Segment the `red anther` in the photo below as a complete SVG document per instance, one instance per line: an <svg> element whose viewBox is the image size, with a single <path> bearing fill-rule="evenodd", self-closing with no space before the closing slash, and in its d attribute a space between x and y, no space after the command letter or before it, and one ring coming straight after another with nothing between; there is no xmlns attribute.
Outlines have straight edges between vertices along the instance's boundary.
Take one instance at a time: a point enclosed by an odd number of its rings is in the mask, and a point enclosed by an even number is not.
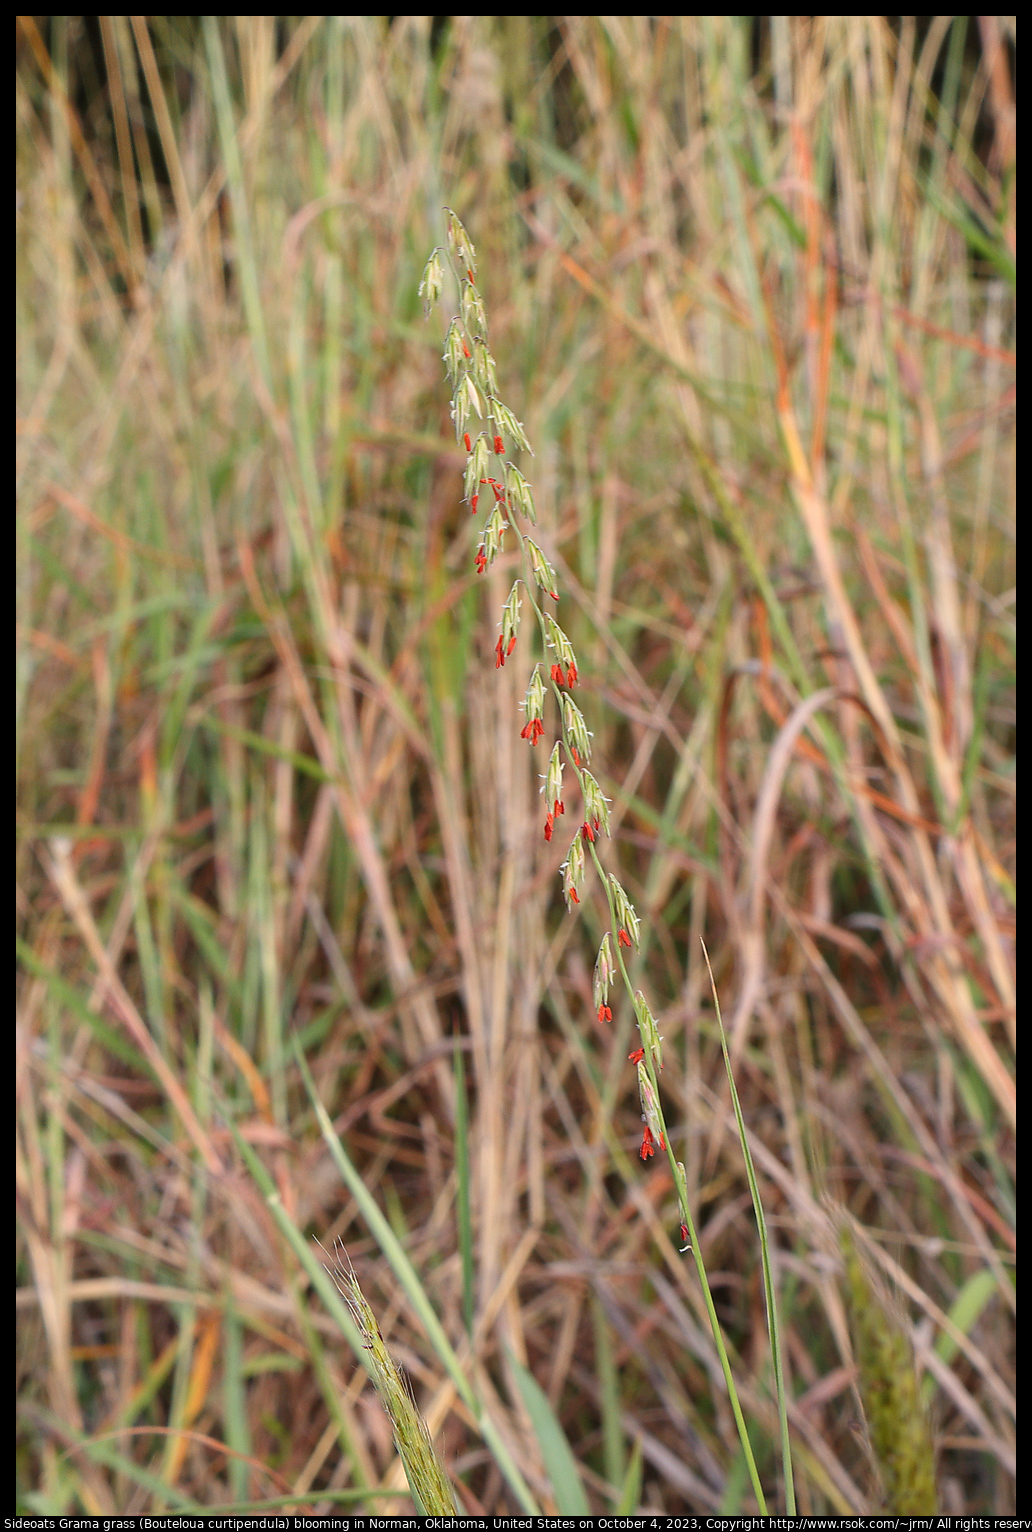
<svg viewBox="0 0 1032 1532"><path fill-rule="evenodd" d="M644 1047L639 1047L632 1051L628 1056L629 1061L636 1065L644 1059Z"/></svg>
<svg viewBox="0 0 1032 1532"><path fill-rule="evenodd" d="M567 685L572 688L578 678L578 672L575 664L571 663L567 672Z"/></svg>
<svg viewBox="0 0 1032 1532"><path fill-rule="evenodd" d="M530 719L521 731L520 737L529 740L532 745L536 743L543 733L543 723L537 719Z"/></svg>
<svg viewBox="0 0 1032 1532"><path fill-rule="evenodd" d="M578 751L574 746L570 746L571 752L575 765L579 767L581 763Z"/></svg>
<svg viewBox="0 0 1032 1532"><path fill-rule="evenodd" d="M574 903L578 904L580 903L579 896L575 888L570 888L570 894L571 898Z"/></svg>
<svg viewBox="0 0 1032 1532"><path fill-rule="evenodd" d="M467 275L469 280L472 285L475 281L473 272L467 268Z"/></svg>
<svg viewBox="0 0 1032 1532"><path fill-rule="evenodd" d="M505 655L503 651L503 641L500 634L496 644L496 668L503 667L505 662Z"/></svg>
<svg viewBox="0 0 1032 1532"><path fill-rule="evenodd" d="M483 547L481 547L476 556L476 569L478 573L483 573L487 566L486 555Z"/></svg>
<svg viewBox="0 0 1032 1532"><path fill-rule="evenodd" d="M466 359L471 359L471 354L466 345L465 341L463 339L462 345L464 354Z"/></svg>
<svg viewBox="0 0 1032 1532"><path fill-rule="evenodd" d="M653 1136L648 1125L645 1125L643 1131L643 1139L640 1154L643 1161L655 1154L655 1145Z"/></svg>
<svg viewBox="0 0 1032 1532"><path fill-rule="evenodd" d="M560 800L556 800L555 806L553 811L555 815L565 814L565 810L564 803Z"/></svg>
<svg viewBox="0 0 1032 1532"><path fill-rule="evenodd" d="M476 515L479 495L475 493L472 495L470 503L471 505L471 514Z"/></svg>
<svg viewBox="0 0 1032 1532"><path fill-rule="evenodd" d="M582 837L587 841L594 842L595 838L595 834L589 823L584 822L582 826Z"/></svg>
<svg viewBox="0 0 1032 1532"><path fill-rule="evenodd" d="M505 497L505 491L493 480L491 481L497 503L503 502Z"/></svg>
<svg viewBox="0 0 1032 1532"><path fill-rule="evenodd" d="M553 681L560 685L564 684L564 675L561 667L558 663L554 663L551 668L550 674Z"/></svg>
<svg viewBox="0 0 1032 1532"><path fill-rule="evenodd" d="M516 642L516 634L511 634L506 651L507 656L511 654Z"/></svg>
<svg viewBox="0 0 1032 1532"><path fill-rule="evenodd" d="M494 437L494 451L496 455L502 455L504 452L504 444L501 435L496 434Z"/></svg>
<svg viewBox="0 0 1032 1532"><path fill-rule="evenodd" d="M685 1251L690 1250L690 1238L689 1231L686 1224L682 1221L680 1224L680 1232L683 1243L681 1253L685 1253Z"/></svg>
<svg viewBox="0 0 1032 1532"><path fill-rule="evenodd" d="M465 433L463 438L465 449L467 453L471 452L471 439L469 433Z"/></svg>
<svg viewBox="0 0 1032 1532"><path fill-rule="evenodd" d="M612 1021L612 1013L611 1008L607 1005L600 1005L598 1011L598 1018L599 1023Z"/></svg>
<svg viewBox="0 0 1032 1532"><path fill-rule="evenodd" d="M618 944L629 948L633 945L627 933L623 928L620 928L618 935Z"/></svg>
<svg viewBox="0 0 1032 1532"><path fill-rule="evenodd" d="M544 837L547 843L551 841L553 830L553 815L548 813L544 827Z"/></svg>

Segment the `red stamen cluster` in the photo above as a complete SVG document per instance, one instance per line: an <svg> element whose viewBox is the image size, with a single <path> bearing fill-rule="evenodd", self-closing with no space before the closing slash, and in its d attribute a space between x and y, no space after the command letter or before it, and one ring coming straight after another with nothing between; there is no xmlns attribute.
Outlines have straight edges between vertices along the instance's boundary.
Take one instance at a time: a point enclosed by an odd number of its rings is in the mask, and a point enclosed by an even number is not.
<svg viewBox="0 0 1032 1532"><path fill-rule="evenodd" d="M565 685L572 688L578 678L578 672L575 664L571 663L565 673L559 663L554 663L550 670L551 679L559 685Z"/></svg>
<svg viewBox="0 0 1032 1532"><path fill-rule="evenodd" d="M553 810L547 814L544 829L544 834L545 840L550 842L552 837L554 820L555 816L565 813L564 803L560 800L556 800Z"/></svg>
<svg viewBox="0 0 1032 1532"><path fill-rule="evenodd" d="M504 445L502 437L496 434L494 437L494 451L496 455L502 455L504 452Z"/></svg>
<svg viewBox="0 0 1032 1532"><path fill-rule="evenodd" d="M581 829L582 837L587 841L594 842L595 838L595 833L590 823L584 822Z"/></svg>
<svg viewBox="0 0 1032 1532"><path fill-rule="evenodd" d="M608 1022L612 1020L612 1009L607 1005L599 1005L598 1014L597 1018L600 1023L604 1022Z"/></svg>
<svg viewBox="0 0 1032 1532"><path fill-rule="evenodd" d="M536 744L538 740L542 735L544 731L542 720L537 719L530 719L521 731L520 738L529 739L532 744Z"/></svg>
<svg viewBox="0 0 1032 1532"><path fill-rule="evenodd" d="M635 1065L644 1060L644 1048L640 1046L631 1052L628 1056L630 1062Z"/></svg>
<svg viewBox="0 0 1032 1532"><path fill-rule="evenodd" d="M486 554L482 545L476 556L476 569L478 573L483 573L487 567Z"/></svg>
<svg viewBox="0 0 1032 1532"><path fill-rule="evenodd" d="M496 657L496 668L504 667L505 660L506 656L511 654L516 642L515 633L509 640L507 647L503 648L503 639L500 634L495 647Z"/></svg>
<svg viewBox="0 0 1032 1532"><path fill-rule="evenodd" d="M629 948L632 946L632 942L624 928L620 928L618 935L618 944Z"/></svg>
<svg viewBox="0 0 1032 1532"><path fill-rule="evenodd" d="M649 1126L645 1125L643 1131L643 1139L640 1151L640 1156L644 1162L651 1156L655 1155L655 1142ZM663 1147L662 1138L660 1139L660 1147Z"/></svg>

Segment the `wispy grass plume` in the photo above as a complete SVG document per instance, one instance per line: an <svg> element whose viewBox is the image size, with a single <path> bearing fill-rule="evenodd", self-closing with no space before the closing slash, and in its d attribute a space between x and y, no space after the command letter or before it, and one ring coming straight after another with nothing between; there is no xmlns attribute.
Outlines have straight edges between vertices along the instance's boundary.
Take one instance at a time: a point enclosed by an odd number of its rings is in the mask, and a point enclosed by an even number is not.
<svg viewBox="0 0 1032 1532"><path fill-rule="evenodd" d="M852 1231L844 1222L839 1235L844 1265L844 1288L858 1374L857 1384L863 1407L873 1457L881 1482L882 1509L904 1515L930 1515L941 1508L936 1486L934 1442L928 1413L921 1396L912 1347L898 1313L869 1266L860 1255Z"/></svg>
<svg viewBox="0 0 1032 1532"><path fill-rule="evenodd" d="M338 1241L331 1266L326 1267L349 1307L371 1361L375 1385L392 1424L395 1442L420 1514L425 1516L454 1515L458 1509L448 1478L435 1450L425 1423L412 1396L411 1390L384 1341L375 1316L362 1291L343 1243Z"/></svg>

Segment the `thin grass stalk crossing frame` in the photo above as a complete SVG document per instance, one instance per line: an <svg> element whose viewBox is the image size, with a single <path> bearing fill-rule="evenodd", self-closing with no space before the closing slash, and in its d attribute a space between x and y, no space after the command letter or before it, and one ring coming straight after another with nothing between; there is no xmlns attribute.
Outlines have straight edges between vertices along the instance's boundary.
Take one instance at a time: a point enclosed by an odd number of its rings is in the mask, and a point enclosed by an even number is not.
<svg viewBox="0 0 1032 1532"><path fill-rule="evenodd" d="M685 1168L675 1157L662 1106L658 1075L662 1068L662 1039L644 994L632 986L622 949L639 948L640 918L618 879L604 869L598 853L598 837L610 833L608 801L587 765L591 757L591 733L571 693L580 678L576 654L567 634L541 601L560 600L556 572L537 542L519 524L518 515L535 527L537 519L531 485L507 455L512 446L534 454L519 419L498 396L497 365L489 347L487 313L477 282L475 249L457 213L445 207L447 256L460 304L447 332L443 359L452 388L451 414L457 439L465 449L464 499L475 516L482 498L493 498L474 565L481 574L497 559L508 530L516 537L522 569L505 600L495 651L495 668L503 668L518 640L524 598L533 611L541 641L541 658L535 661L522 706L525 720L521 734L534 748L543 737L546 684L540 673L552 654L547 684L555 701L560 724L543 779L546 811L544 839L551 842L558 817L565 815L562 774L568 766L580 786L585 813L560 869L568 911L579 905L589 856L608 903L609 926L600 943L593 979L593 1000L599 1022L611 1022L610 987L618 971L636 1018L640 1043L628 1058L636 1066L644 1127L640 1155L644 1163L660 1148L665 1150L676 1190L681 1223L682 1253L692 1252L754 1494L761 1514L766 1514L766 1502L711 1292L688 1200ZM765 1223L722 1029L721 1037L761 1238L765 1293L780 1416L786 1499L790 1514L795 1508L781 1353ZM429 256L419 288L427 319L442 295L444 276L440 246ZM497 477L489 472L492 457L498 461Z"/></svg>

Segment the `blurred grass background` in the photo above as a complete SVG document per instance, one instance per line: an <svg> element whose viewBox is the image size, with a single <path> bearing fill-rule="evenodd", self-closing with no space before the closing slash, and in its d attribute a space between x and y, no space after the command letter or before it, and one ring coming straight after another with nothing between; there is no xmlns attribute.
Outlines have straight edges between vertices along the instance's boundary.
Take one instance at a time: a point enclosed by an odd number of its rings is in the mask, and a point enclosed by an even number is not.
<svg viewBox="0 0 1032 1532"><path fill-rule="evenodd" d="M343 1242L467 1511L515 1509L511 1488L328 1151L295 1061L298 1045L338 1133L538 1505L699 1512L754 1504L691 1265L681 1255L668 1168L641 1166L631 1015L595 1023L589 982L605 901L567 918L536 789L543 764L518 737L529 644L496 674L492 648L511 563L476 577L436 320L425 326L415 290L449 202L475 240L503 394L536 445L530 476L615 830L608 856L644 918L637 970L665 1036L663 1089L764 1482L777 1506L779 1464L758 1246L699 941L711 952L776 1254L800 1510L897 1510L865 1396L863 1291L900 1333L935 1434L938 1509L955 1514L1014 1510L1014 29L1013 18L52 18L20 22L16 67L18 206L18 1510L126 1512L268 1503L406 1507L387 1417L284 1229ZM548 1448L558 1421L573 1458Z"/></svg>

